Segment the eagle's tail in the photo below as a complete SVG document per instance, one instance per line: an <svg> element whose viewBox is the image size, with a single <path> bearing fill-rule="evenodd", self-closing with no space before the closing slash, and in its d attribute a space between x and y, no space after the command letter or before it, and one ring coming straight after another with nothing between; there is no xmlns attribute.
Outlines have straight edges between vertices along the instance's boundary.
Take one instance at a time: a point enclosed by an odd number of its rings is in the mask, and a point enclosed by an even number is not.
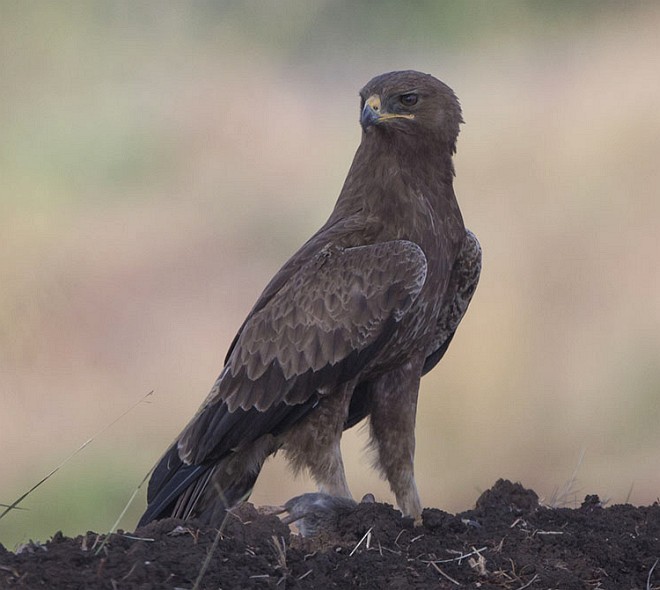
<svg viewBox="0 0 660 590"><path fill-rule="evenodd" d="M155 467L148 487L147 499L148 505L137 526L141 527L152 521L169 517L186 519L195 518L211 524L217 524L223 520L226 510L247 499L251 493L264 461L271 449L262 449L263 445L253 443L241 451L231 453L220 460L212 463L199 465L190 465L182 462L175 442L166 452Z"/></svg>

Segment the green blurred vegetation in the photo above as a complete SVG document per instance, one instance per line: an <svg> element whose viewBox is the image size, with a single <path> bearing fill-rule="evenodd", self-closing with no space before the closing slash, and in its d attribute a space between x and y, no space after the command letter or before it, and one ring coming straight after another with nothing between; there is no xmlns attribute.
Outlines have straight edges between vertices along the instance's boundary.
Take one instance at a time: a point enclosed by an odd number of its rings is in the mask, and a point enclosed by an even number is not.
<svg viewBox="0 0 660 590"><path fill-rule="evenodd" d="M95 460L104 465L102 470L89 465L69 464L65 466L66 473L56 474L32 494L21 504L22 508L5 517L2 522L2 541L9 550L16 550L18 545L34 540L45 540L58 530L71 537L90 531L109 530L120 514L134 490L134 482L142 477L136 469L137 465L116 457L97 455ZM141 514L138 502L145 502L143 493L127 513L127 518L135 522ZM25 490L30 489L36 482L23 478L22 483Z"/></svg>
<svg viewBox="0 0 660 590"><path fill-rule="evenodd" d="M110 528L139 481L203 399L237 327L270 275L328 215L359 139L356 92L373 74L409 66L431 72L449 83L461 98L467 122L459 139L456 188L467 223L480 236L485 252L484 274L473 306L444 363L424 380L419 416L417 471L422 497L426 504L453 510L465 508L499 476L521 481L548 496L571 476L581 449L587 450L578 477L585 492L623 501L633 485L632 502L648 503L657 498L660 437L658 429L660 274L654 257L658 251L660 124L657 114L660 11L654 3L540 1L288 2L4 2L0 4L0 365L0 440L6 459L0 467L0 502L8 504L151 388L157 391L151 404L136 409L66 465L17 511L0 521L0 541L10 548L32 538ZM277 504L310 487L308 480L291 480L279 458L268 465L253 498L258 503ZM344 444L353 494L371 491L388 501L388 491L365 466L363 434L350 432ZM130 530L141 509L140 499L120 526Z"/></svg>

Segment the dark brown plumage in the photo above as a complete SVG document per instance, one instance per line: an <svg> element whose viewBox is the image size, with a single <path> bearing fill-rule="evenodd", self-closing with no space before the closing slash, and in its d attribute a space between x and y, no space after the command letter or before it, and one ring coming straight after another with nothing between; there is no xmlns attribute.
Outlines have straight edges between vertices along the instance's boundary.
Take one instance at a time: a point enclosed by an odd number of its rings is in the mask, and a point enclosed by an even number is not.
<svg viewBox="0 0 660 590"><path fill-rule="evenodd" d="M420 378L440 360L469 304L480 274L481 252L475 236L465 229L452 186L454 172L452 159L462 118L459 104L451 88L431 76L413 71L386 73L371 80L361 91L362 139L333 212L327 222L288 261L265 288L231 344L223 370L202 406L155 468L148 489L148 507L139 524L167 516L196 517L212 521L249 495L265 458L281 449L295 470L308 469L322 493L350 498L339 446L342 432L369 416L371 439L377 458L376 465L389 482L402 513L419 519L422 510L413 475L415 413Z"/></svg>

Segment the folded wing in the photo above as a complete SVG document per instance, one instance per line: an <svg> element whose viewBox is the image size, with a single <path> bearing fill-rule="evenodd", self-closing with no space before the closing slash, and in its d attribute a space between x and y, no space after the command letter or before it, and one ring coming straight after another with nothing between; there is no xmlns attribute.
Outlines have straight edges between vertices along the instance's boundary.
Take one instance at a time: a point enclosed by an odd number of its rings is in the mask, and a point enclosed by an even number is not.
<svg viewBox="0 0 660 590"><path fill-rule="evenodd" d="M283 433L314 409L320 398L331 393L337 386L358 376L392 340L400 320L412 307L426 279L426 257L419 246L405 239L348 248L326 245L298 268L267 301L261 303L246 320L235 340L224 368L204 403L156 468L149 485L148 499L150 506L163 508L147 510L151 518L158 518L180 492L205 474L216 463L231 454L246 449L261 437Z"/></svg>

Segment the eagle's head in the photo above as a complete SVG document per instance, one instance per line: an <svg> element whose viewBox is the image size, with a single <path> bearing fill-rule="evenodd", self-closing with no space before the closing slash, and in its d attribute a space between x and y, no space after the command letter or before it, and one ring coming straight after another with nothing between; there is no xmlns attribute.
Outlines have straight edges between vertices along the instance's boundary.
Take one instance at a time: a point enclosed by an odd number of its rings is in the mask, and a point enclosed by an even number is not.
<svg viewBox="0 0 660 590"><path fill-rule="evenodd" d="M453 153L459 130L459 124L463 122L459 102L451 88L431 75L411 70L386 73L377 76L367 83L361 91L361 109L360 122L364 133L389 134L402 134L420 136L426 135L449 144Z"/></svg>

